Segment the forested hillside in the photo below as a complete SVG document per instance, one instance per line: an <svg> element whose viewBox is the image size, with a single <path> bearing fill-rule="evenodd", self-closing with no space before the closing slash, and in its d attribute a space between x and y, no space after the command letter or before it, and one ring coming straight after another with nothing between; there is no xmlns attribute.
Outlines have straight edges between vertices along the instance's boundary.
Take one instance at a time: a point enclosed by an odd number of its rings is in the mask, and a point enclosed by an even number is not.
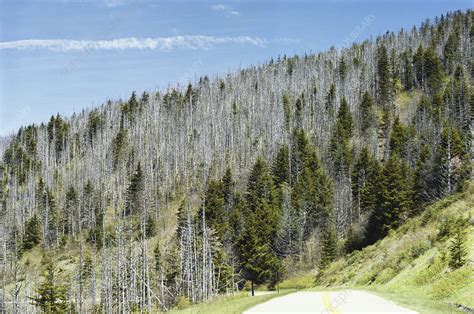
<svg viewBox="0 0 474 314"><path fill-rule="evenodd" d="M386 33L375 40L316 54L272 59L265 64L214 78L203 77L191 84L153 92L133 93L128 100L112 100L98 108L83 111L70 117L52 116L48 123L22 127L4 151L1 175L2 294L0 304L9 312L28 312L37 308L51 312L76 311L128 312L135 310L168 310L179 303L206 301L219 294L236 292L249 285L274 285L292 271L324 268L339 256L374 243L410 218L421 213L426 204L464 189L471 176L474 99L473 80L474 12L449 13L412 29Z"/></svg>

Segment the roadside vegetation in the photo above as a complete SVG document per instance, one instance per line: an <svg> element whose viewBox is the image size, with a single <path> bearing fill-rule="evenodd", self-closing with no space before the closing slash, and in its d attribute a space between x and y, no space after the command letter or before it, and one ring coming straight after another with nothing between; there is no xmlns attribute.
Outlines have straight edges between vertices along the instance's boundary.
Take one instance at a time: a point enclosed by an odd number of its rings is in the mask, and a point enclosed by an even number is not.
<svg viewBox="0 0 474 314"><path fill-rule="evenodd" d="M279 287L316 290L327 289L360 289L369 291L423 313L447 313L474 309L474 218L474 186L472 182L466 191L441 200L428 207L424 213L411 219L398 229L391 231L387 237L373 245L352 253L331 263L325 270L317 274L311 273L302 274L283 280Z"/></svg>

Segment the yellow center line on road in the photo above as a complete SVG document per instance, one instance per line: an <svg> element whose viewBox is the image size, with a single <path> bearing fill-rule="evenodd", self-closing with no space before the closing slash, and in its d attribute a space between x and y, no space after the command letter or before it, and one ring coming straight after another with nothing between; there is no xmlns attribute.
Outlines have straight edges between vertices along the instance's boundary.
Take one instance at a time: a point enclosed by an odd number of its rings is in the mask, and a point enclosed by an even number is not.
<svg viewBox="0 0 474 314"><path fill-rule="evenodd" d="M333 305L331 301L329 293L325 291L323 291L322 296L322 300L325 307L329 314L341 314Z"/></svg>

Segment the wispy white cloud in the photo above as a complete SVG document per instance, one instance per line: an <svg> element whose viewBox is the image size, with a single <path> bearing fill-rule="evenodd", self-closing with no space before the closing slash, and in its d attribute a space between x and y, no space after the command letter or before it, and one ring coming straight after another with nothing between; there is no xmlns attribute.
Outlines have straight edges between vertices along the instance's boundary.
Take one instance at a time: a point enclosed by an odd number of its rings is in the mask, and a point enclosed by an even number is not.
<svg viewBox="0 0 474 314"><path fill-rule="evenodd" d="M151 3L154 0L29 0L30 2L39 3L51 3L66 4L77 3L84 4L88 4L107 7L112 8L118 7L126 5L141 4Z"/></svg>
<svg viewBox="0 0 474 314"><path fill-rule="evenodd" d="M239 12L235 10L230 6L222 4L216 4L211 6L211 9L218 12L221 12L227 15L239 16L241 15L240 12Z"/></svg>
<svg viewBox="0 0 474 314"><path fill-rule="evenodd" d="M293 44L297 44L301 43L301 40L297 38L279 37L281 38L276 38L271 42L276 43L288 45Z"/></svg>
<svg viewBox="0 0 474 314"><path fill-rule="evenodd" d="M221 4L215 4L217 5L212 5L211 8L212 9L215 11L225 11L229 9L229 6Z"/></svg>
<svg viewBox="0 0 474 314"><path fill-rule="evenodd" d="M137 38L133 37L108 40L80 40L58 39L45 40L41 39L34 39L0 42L0 50L11 49L23 50L34 49L45 49L64 52L71 51L106 50L150 49L154 50L169 51L175 49L186 49L191 50L204 49L208 49L216 45L232 44L245 45L250 45L263 47L267 44L267 40L257 37L242 36L230 37L220 37L200 35L184 35L180 36L149 38Z"/></svg>

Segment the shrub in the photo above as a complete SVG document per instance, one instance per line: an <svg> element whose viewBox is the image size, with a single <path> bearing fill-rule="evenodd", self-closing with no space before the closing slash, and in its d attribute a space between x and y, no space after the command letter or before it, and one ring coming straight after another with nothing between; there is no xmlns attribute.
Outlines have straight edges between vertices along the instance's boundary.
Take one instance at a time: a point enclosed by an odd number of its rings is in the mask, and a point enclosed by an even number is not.
<svg viewBox="0 0 474 314"><path fill-rule="evenodd" d="M314 274L310 273L311 274L306 274L293 277L285 280L280 283L279 286L280 289L302 289L309 288L315 286L315 279Z"/></svg>
<svg viewBox="0 0 474 314"><path fill-rule="evenodd" d="M474 281L474 267L470 266L467 266L456 270L448 274L444 277L433 284L430 294L430 297L434 299L442 299L453 295L456 291L460 290L467 285Z"/></svg>
<svg viewBox="0 0 474 314"><path fill-rule="evenodd" d="M432 282L438 278L442 275L444 270L447 266L447 259L445 254L437 254L427 267L422 269L421 271L417 273L413 279L414 285L424 285Z"/></svg>
<svg viewBox="0 0 474 314"><path fill-rule="evenodd" d="M392 268L389 267L384 269L376 276L375 282L378 284L382 284L386 283L396 276L398 271Z"/></svg>
<svg viewBox="0 0 474 314"><path fill-rule="evenodd" d="M417 241L412 244L409 249L409 253L412 260L415 259L420 256L428 250L430 249L430 244L428 241L420 240L421 241Z"/></svg>
<svg viewBox="0 0 474 314"><path fill-rule="evenodd" d="M183 296L179 296L176 302L176 308L180 309L184 309L189 307L191 304L191 303L187 297Z"/></svg>

